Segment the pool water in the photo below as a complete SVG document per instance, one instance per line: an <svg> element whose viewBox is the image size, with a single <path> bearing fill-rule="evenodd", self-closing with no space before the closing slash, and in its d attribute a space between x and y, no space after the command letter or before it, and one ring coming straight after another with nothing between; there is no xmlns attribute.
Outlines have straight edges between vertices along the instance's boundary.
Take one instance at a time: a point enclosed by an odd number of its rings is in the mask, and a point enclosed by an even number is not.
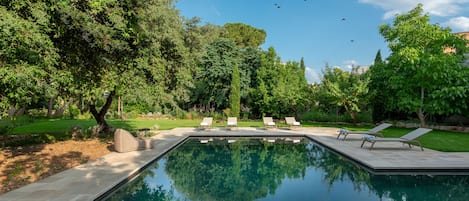
<svg viewBox="0 0 469 201"><path fill-rule="evenodd" d="M230 201L273 200L309 201L314 200L355 200L366 201L370 200L407 201L415 200L436 201L450 200L455 201L469 200L469 175L374 175L343 157L306 138L302 138L299 142L288 138L280 138L275 140L260 138L233 139L221 139L190 139L152 164L137 177L121 187L106 199L109 200L136 200L140 201L157 200Z"/></svg>

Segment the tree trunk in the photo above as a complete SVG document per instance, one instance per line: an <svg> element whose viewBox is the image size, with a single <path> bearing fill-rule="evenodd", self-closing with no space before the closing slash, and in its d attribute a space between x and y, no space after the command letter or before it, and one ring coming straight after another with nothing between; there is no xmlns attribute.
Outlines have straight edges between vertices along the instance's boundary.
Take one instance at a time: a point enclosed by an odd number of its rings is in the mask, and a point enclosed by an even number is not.
<svg viewBox="0 0 469 201"><path fill-rule="evenodd" d="M356 115L355 111L351 110L350 111L346 104L343 104L346 110L349 114L352 120L354 125L356 125Z"/></svg>
<svg viewBox="0 0 469 201"><path fill-rule="evenodd" d="M48 106L47 117L50 118L52 117L52 112L54 104L55 97L51 97L49 100Z"/></svg>
<svg viewBox="0 0 469 201"><path fill-rule="evenodd" d="M113 98L115 95L115 89L112 91L111 91L106 100L106 102L99 112L97 111L96 107L92 101L90 104L90 111L95 119L97 123L99 126L99 133L109 133L113 130L112 129L107 123L105 120L105 115L109 109L112 103L113 99Z"/></svg>

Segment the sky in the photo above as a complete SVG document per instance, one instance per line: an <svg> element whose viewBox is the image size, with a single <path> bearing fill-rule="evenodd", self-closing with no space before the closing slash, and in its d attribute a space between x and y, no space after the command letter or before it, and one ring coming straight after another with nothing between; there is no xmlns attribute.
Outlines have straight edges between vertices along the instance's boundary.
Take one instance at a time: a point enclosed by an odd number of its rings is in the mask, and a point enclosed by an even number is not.
<svg viewBox="0 0 469 201"><path fill-rule="evenodd" d="M418 1L410 0L177 0L176 7L182 16L188 18L197 17L201 18L201 25L208 23L222 26L226 23L243 23L266 31L267 35L265 43L260 47L265 50L273 46L283 62L292 61L299 61L304 58L306 69L306 77L309 83L320 81L322 69L327 65L341 68L345 70L349 69L353 66L371 66L378 50L380 50L384 60L390 54L387 44L379 32L379 25L392 23L396 14L406 13L417 6L419 2L423 4L424 12L430 14L430 23L451 28L453 32L469 31L469 0L422 0Z"/></svg>

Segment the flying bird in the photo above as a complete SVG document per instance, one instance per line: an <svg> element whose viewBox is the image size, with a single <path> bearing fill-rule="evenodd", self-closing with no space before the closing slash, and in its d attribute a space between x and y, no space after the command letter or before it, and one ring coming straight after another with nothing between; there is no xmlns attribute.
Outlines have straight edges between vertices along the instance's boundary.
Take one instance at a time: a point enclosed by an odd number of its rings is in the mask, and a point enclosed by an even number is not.
<svg viewBox="0 0 469 201"><path fill-rule="evenodd" d="M275 6L278 8L280 8L280 5L276 3L274 3L274 7Z"/></svg>
<svg viewBox="0 0 469 201"><path fill-rule="evenodd" d="M343 21L344 21L347 19L345 18L340 19Z"/></svg>
<svg viewBox="0 0 469 201"><path fill-rule="evenodd" d="M353 41L355 40L350 40L351 43L355 42Z"/></svg>

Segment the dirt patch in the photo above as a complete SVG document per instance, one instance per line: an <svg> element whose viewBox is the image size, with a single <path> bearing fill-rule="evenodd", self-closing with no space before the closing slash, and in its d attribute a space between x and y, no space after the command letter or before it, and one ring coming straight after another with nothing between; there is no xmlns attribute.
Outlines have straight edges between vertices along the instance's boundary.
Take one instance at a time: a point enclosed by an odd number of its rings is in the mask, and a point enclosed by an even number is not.
<svg viewBox="0 0 469 201"><path fill-rule="evenodd" d="M0 149L0 194L13 190L47 177L65 170L88 162L110 153L112 148L112 142L104 142L98 139L75 141L65 141L52 144L43 144L12 148Z"/></svg>

